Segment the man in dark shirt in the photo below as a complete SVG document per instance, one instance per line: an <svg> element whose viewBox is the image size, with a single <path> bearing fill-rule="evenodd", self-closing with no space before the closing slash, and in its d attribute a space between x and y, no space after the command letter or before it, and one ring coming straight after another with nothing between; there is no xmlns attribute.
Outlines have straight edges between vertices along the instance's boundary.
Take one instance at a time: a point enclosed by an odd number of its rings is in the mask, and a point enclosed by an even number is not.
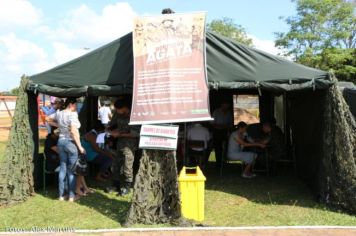
<svg viewBox="0 0 356 236"><path fill-rule="evenodd" d="M123 161L124 187L120 189L120 194L124 195L128 194L132 186L133 178L133 167L135 152L137 148L138 144L139 131L137 127L129 126L129 120L130 116L131 106L130 102L128 98L123 98L117 100L114 105L116 110L114 115L109 125L117 127L114 130L110 131L110 135L118 139L117 141L116 154L116 158L113 159L113 180L115 186L119 186L119 181L120 167L119 160L122 159Z"/></svg>
<svg viewBox="0 0 356 236"><path fill-rule="evenodd" d="M45 146L44 151L46 158L46 170L49 171L54 171L59 165L59 154L57 146L58 138L58 130L51 127L51 133L47 135L45 142Z"/></svg>
<svg viewBox="0 0 356 236"><path fill-rule="evenodd" d="M286 150L285 137L281 129L277 126L276 126L274 122L264 122L262 125L262 130L266 137L265 138L265 142L267 143L268 147L268 151L272 160L276 160L280 159L286 155Z"/></svg>

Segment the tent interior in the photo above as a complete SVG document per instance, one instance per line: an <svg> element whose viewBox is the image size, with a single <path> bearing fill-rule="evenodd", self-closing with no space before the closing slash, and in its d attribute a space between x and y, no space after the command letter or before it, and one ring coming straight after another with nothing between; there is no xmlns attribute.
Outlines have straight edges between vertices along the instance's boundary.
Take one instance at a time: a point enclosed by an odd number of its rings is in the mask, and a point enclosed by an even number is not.
<svg viewBox="0 0 356 236"><path fill-rule="evenodd" d="M274 117L278 120L282 120L283 128L290 155L295 155L298 176L302 178L318 194L318 180L320 163L322 158L323 115L326 91L332 83L327 72L303 66L281 58L235 42L211 32L206 33L206 52L208 85L210 90L210 108L212 112L218 106L222 100L228 101L232 104L234 95L251 94L258 95L260 120L267 120ZM81 57L42 73L29 77L30 83L28 87L31 127L36 145L34 156L38 156L37 97L38 93L61 97L85 97L84 105L79 117L83 124L81 132L88 131L97 119L98 97L103 96L113 97L125 94L131 95L133 80L132 34L131 33Z"/></svg>

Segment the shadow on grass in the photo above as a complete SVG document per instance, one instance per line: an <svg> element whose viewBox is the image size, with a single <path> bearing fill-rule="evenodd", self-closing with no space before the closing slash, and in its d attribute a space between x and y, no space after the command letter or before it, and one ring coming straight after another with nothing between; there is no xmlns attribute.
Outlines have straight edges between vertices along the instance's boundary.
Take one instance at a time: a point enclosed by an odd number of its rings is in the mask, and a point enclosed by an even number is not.
<svg viewBox="0 0 356 236"><path fill-rule="evenodd" d="M215 169L215 162L209 162L204 173L207 178L206 185L206 189L209 190L217 191L234 194L254 202L263 204L280 205L292 205L304 207L317 208L325 209L326 206L317 202L310 189L303 182L293 175L293 172L282 173L277 176L267 176L262 173L255 178L251 179L245 179L241 177L241 168L236 164L230 163L224 165L223 176L220 178L220 172Z"/></svg>
<svg viewBox="0 0 356 236"><path fill-rule="evenodd" d="M89 194L86 196L80 198L76 203L90 208L105 216L110 218L115 221L118 222L122 225L124 225L126 218L127 213L131 204L131 196L123 198L124 197L119 197L114 195L108 194L101 190L103 184L97 183L91 182L93 181L88 181L90 186L95 189L95 193ZM42 192L38 192L38 194L51 199L58 199L58 190L54 186L50 186L52 187L46 193Z"/></svg>

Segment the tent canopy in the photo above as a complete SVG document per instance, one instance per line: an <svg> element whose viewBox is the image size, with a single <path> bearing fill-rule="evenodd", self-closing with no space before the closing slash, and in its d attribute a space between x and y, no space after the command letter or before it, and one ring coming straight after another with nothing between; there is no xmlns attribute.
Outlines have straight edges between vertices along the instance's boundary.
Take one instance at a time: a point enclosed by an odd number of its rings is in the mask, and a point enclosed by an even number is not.
<svg viewBox="0 0 356 236"><path fill-rule="evenodd" d="M207 32L206 36L207 70L208 80L210 88L226 88L253 89L260 88L268 90L286 91L291 90L311 88L327 88L330 84L329 76L327 72L307 67L287 60L241 44L212 32ZM29 77L31 82L30 89L35 89L39 92L55 96L112 95L123 93L131 93L133 84L133 65L132 32L85 55L49 70Z"/></svg>

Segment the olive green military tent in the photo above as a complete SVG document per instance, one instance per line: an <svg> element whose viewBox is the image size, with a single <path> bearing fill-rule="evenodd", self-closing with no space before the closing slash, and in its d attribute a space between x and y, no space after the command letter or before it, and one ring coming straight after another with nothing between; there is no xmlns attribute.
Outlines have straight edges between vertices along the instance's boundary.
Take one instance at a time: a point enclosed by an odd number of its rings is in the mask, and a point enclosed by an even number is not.
<svg viewBox="0 0 356 236"><path fill-rule="evenodd" d="M277 98L283 97L282 107L286 136L292 148L292 154L296 156L298 175L311 185L316 194L321 200L356 212L356 173L355 160L353 154L355 150L355 122L344 101L335 88L332 75L327 72L307 67L235 42L211 32L207 32L206 38L207 77L212 97L211 102L215 103L214 94L229 98L232 94L251 93L260 94L260 101L261 117L268 118L274 116L277 112ZM133 84L133 71L132 34L130 33L106 45L83 56L44 72L29 77L28 93L31 98L28 106L32 107L30 116L35 142L37 131L35 97L38 92L61 97L76 96L84 96L91 98L104 95L109 96L131 93ZM92 119L96 119L95 112L88 112ZM94 107L97 103L93 100L90 104Z"/></svg>
<svg viewBox="0 0 356 236"><path fill-rule="evenodd" d="M330 84L328 73L301 65L237 43L209 31L206 35L206 48L207 68L209 85L213 88L225 88L230 89L234 88L245 89L258 88L270 90L284 90L286 91L298 89L317 88L327 88ZM64 64L39 74L31 76L29 78L33 87L39 92L63 97L68 96L81 96L116 95L122 93L131 93L133 82L133 65L132 34L130 33L106 45L83 56Z"/></svg>

